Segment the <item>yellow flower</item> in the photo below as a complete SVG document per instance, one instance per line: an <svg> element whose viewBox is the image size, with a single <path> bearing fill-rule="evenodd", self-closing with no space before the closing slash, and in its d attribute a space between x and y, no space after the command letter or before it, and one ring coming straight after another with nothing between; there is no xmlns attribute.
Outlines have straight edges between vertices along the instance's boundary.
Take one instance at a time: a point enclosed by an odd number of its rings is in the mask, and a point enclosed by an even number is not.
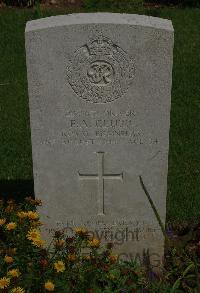
<svg viewBox="0 0 200 293"><path fill-rule="evenodd" d="M76 260L76 255L74 254L69 254L68 256L68 260L73 262L74 261Z"/></svg>
<svg viewBox="0 0 200 293"><path fill-rule="evenodd" d="M27 238L28 240L32 241L36 240L40 240L41 234L40 236L40 231L36 229L31 229L28 231Z"/></svg>
<svg viewBox="0 0 200 293"><path fill-rule="evenodd" d="M90 239L92 240L88 240L88 246L93 247L91 248L95 248L99 247L100 243L100 241L98 239L94 238Z"/></svg>
<svg viewBox="0 0 200 293"><path fill-rule="evenodd" d="M58 247L58 249L63 247L65 243L66 242L62 239L59 239L55 241L55 245L57 249Z"/></svg>
<svg viewBox="0 0 200 293"><path fill-rule="evenodd" d="M33 241L32 239L32 244L36 246L37 247L43 247L45 243L45 241L40 239L34 239Z"/></svg>
<svg viewBox="0 0 200 293"><path fill-rule="evenodd" d="M47 291L54 291L55 285L50 281L46 281L48 282L45 282L44 286Z"/></svg>
<svg viewBox="0 0 200 293"><path fill-rule="evenodd" d="M58 262L54 263L54 267L58 273L60 272L64 272L65 270L65 263L64 265L63 261L56 261Z"/></svg>
<svg viewBox="0 0 200 293"><path fill-rule="evenodd" d="M111 262L112 263L113 263L117 262L118 258L118 255L111 255L110 254L109 259Z"/></svg>
<svg viewBox="0 0 200 293"><path fill-rule="evenodd" d="M27 238L28 240L32 241L32 244L38 247L43 247L45 243L45 241L41 240L41 235L39 230L34 228L32 228L28 231Z"/></svg>
<svg viewBox="0 0 200 293"><path fill-rule="evenodd" d="M4 225L6 221L6 219L2 218L0 220L0 226Z"/></svg>
<svg viewBox="0 0 200 293"><path fill-rule="evenodd" d="M10 279L5 277L1 278L0 279L0 289L4 289L8 287L10 283Z"/></svg>
<svg viewBox="0 0 200 293"><path fill-rule="evenodd" d="M25 293L25 290L24 289L20 287L17 287L13 289L12 288L11 293Z"/></svg>
<svg viewBox="0 0 200 293"><path fill-rule="evenodd" d="M39 214L38 216L37 212L29 211L27 213L27 217L31 220L35 220L39 219Z"/></svg>
<svg viewBox="0 0 200 293"><path fill-rule="evenodd" d="M8 231L13 230L16 228L16 223L15 222L11 222L7 224L6 227L6 228Z"/></svg>
<svg viewBox="0 0 200 293"><path fill-rule="evenodd" d="M79 228L75 228L74 231L79 235L86 235L88 232L86 228L82 227L77 227Z"/></svg>
<svg viewBox="0 0 200 293"><path fill-rule="evenodd" d="M17 269L11 269L13 270L9 270L7 274L8 274L8 276L17 278L18 277L20 276L20 271Z"/></svg>
<svg viewBox="0 0 200 293"><path fill-rule="evenodd" d="M9 264L12 263L13 263L14 259L13 261L13 258L7 255L4 257L4 261Z"/></svg>
<svg viewBox="0 0 200 293"><path fill-rule="evenodd" d="M27 217L27 212L21 211L22 212L18 212L17 215L20 219L23 219Z"/></svg>

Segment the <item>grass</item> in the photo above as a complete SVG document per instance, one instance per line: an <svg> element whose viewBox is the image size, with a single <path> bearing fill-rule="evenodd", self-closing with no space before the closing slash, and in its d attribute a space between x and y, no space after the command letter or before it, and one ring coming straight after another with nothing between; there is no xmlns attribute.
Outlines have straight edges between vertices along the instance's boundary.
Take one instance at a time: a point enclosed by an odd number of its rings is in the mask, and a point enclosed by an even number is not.
<svg viewBox="0 0 200 293"><path fill-rule="evenodd" d="M175 29L175 40L172 97L169 166L167 212L168 221L185 221L196 220L200 218L200 118L200 56L199 52L200 44L200 9L190 8L185 9L173 8L164 8L160 9L144 9L123 11L123 12L144 14L171 19ZM0 140L0 181L13 180L28 180L32 179L32 167L28 101L26 71L24 40L24 31L26 21L36 18L59 14L70 13L65 10L52 11L24 10L7 8L0 10Z"/></svg>

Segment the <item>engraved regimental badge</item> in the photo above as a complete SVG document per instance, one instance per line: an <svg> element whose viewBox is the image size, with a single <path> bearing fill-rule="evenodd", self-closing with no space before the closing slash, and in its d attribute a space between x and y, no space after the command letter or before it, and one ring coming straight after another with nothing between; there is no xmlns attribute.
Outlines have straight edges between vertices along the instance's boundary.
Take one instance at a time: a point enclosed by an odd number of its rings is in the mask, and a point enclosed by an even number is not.
<svg viewBox="0 0 200 293"><path fill-rule="evenodd" d="M85 45L75 51L73 58L67 68L67 75L68 81L74 91L79 97L88 102L95 103L108 103L122 97L127 90L134 76L134 65L133 61L124 50L122 50L119 46L115 44L108 38L101 35L96 38L91 40Z"/></svg>

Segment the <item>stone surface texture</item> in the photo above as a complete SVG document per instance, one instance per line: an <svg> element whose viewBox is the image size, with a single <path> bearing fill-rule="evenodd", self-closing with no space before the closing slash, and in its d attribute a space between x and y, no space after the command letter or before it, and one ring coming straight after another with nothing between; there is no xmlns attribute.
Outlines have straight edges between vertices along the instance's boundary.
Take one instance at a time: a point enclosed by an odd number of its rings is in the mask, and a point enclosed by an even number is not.
<svg viewBox="0 0 200 293"><path fill-rule="evenodd" d="M103 13L56 16L28 22L26 28L26 47L33 162L35 193L38 198L42 199L44 206L40 211L42 219L46 224L48 229L64 228L69 231L74 227L85 226L104 242L114 242L116 251L121 258L142 260L144 255L149 253L153 265L160 266L163 257L164 241L161 230L151 205L140 183L139 176L141 176L163 222L165 222L167 183L169 137L173 50L173 29L171 21L147 16Z"/></svg>

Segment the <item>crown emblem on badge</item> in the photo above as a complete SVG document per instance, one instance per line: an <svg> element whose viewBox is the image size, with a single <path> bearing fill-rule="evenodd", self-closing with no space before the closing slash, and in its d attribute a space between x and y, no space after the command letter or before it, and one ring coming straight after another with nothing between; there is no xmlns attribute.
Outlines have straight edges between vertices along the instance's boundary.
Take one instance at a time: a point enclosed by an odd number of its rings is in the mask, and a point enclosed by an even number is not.
<svg viewBox="0 0 200 293"><path fill-rule="evenodd" d="M93 40L88 44L88 48L91 55L111 55L113 50L113 45L112 41L101 35L101 36L98 37L98 39Z"/></svg>

